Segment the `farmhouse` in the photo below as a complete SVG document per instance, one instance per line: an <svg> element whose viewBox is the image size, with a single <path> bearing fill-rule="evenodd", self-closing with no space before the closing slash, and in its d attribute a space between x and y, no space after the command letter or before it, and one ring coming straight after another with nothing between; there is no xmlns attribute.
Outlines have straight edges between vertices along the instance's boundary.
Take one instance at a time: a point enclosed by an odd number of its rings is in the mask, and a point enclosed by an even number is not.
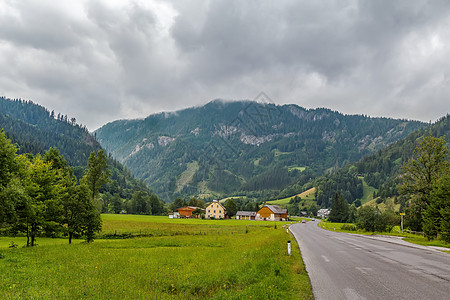
<svg viewBox="0 0 450 300"><path fill-rule="evenodd" d="M197 207L192 206L188 206L186 207L178 208L179 217L182 218L191 218L195 217L196 218L200 218L200 214L196 215L194 215L192 214L194 210L199 209L202 211L204 211L204 209Z"/></svg>
<svg viewBox="0 0 450 300"><path fill-rule="evenodd" d="M328 209L319 209L317 213L317 216L322 218L323 219L328 218L328 214L329 216L330 210Z"/></svg>
<svg viewBox="0 0 450 300"><path fill-rule="evenodd" d="M260 220L281 221L285 221L287 218L287 209L283 209L278 206L274 205L264 205L256 214L256 220Z"/></svg>
<svg viewBox="0 0 450 300"><path fill-rule="evenodd" d="M236 214L236 220L255 220L256 216L256 212L250 211L238 211Z"/></svg>
<svg viewBox="0 0 450 300"><path fill-rule="evenodd" d="M206 212L205 217L207 218L224 219L226 214L226 209L220 204L218 200L213 200L213 202L206 207Z"/></svg>

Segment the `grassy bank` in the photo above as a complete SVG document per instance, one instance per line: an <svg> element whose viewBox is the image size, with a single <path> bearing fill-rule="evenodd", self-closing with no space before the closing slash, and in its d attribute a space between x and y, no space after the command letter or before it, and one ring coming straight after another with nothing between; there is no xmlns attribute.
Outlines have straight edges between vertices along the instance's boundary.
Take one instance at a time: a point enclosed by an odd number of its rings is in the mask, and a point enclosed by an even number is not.
<svg viewBox="0 0 450 300"><path fill-rule="evenodd" d="M351 223L334 223L326 221L322 221L319 225L321 227L328 230L342 232L367 235L383 235L398 236L402 237L405 241L420 245L429 246L434 246L450 248L450 244L444 242L444 241L436 239L432 240L429 240L425 237L419 235L408 233L405 231L402 233L399 226L394 227L391 232L368 232L360 229L356 230L346 230L345 227L355 225Z"/></svg>
<svg viewBox="0 0 450 300"><path fill-rule="evenodd" d="M20 247L13 249L7 248L13 239L19 246L22 238L0 238L0 295L7 299L68 298L165 299L312 299L311 287L298 248L294 243L292 256L286 256L286 243L288 239L295 242L286 232L281 223L227 220L222 221L206 220L171 220L165 217L104 215L104 235L115 231L141 234L145 231L150 236L130 239L100 239L90 244L78 242L72 245L66 244L67 240L51 239L38 239L39 247L29 248Z"/></svg>

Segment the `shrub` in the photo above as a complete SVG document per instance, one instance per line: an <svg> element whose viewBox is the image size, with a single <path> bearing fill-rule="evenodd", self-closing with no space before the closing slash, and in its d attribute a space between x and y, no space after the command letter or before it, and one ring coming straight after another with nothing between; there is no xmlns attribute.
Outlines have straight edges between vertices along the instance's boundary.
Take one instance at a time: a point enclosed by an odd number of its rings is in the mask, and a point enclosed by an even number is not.
<svg viewBox="0 0 450 300"><path fill-rule="evenodd" d="M353 231L357 231L358 228L355 225L351 224L344 224L341 228L342 230Z"/></svg>

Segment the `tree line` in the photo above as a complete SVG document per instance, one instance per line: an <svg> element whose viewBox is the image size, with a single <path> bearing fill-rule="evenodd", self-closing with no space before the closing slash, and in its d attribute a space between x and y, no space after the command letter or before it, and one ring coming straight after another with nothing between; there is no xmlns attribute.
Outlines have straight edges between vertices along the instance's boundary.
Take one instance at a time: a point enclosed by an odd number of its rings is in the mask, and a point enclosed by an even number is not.
<svg viewBox="0 0 450 300"><path fill-rule="evenodd" d="M43 155L17 154L18 148L7 139L4 132L0 130L0 229L2 234L25 234L27 238L27 246L35 246L37 236L49 236L53 237L63 235L68 236L71 244L72 238L84 236L87 242L93 241L96 232L101 230L101 222L100 213L95 204L98 197L100 187L108 181L109 173L106 158L102 150L91 153L88 159L86 172L81 180L77 180L72 169L57 149L51 148Z"/></svg>
<svg viewBox="0 0 450 300"><path fill-rule="evenodd" d="M449 153L444 136L437 138L430 135L422 138L415 148L413 157L401 168L401 174L398 178L398 184L396 188L406 202L405 209L405 226L415 231L423 231L428 239L439 238L450 244L450 164ZM336 192L332 204L329 220L333 222L355 222L357 227L369 231L389 231L400 222L400 216L394 212L393 207L388 207L383 213L376 207L364 206L356 210L354 205L349 205L341 193Z"/></svg>

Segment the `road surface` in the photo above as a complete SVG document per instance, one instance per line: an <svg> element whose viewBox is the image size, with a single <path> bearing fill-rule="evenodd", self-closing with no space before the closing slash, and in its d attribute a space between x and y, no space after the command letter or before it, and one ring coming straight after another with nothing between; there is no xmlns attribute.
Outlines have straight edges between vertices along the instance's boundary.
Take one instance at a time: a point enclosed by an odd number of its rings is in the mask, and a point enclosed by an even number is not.
<svg viewBox="0 0 450 300"><path fill-rule="evenodd" d="M310 278L315 299L442 299L450 300L450 254L445 253L422 246L416 246L394 238L380 238L329 231L319 228L317 222L299 223L290 226L290 230L298 242L306 268Z"/></svg>

